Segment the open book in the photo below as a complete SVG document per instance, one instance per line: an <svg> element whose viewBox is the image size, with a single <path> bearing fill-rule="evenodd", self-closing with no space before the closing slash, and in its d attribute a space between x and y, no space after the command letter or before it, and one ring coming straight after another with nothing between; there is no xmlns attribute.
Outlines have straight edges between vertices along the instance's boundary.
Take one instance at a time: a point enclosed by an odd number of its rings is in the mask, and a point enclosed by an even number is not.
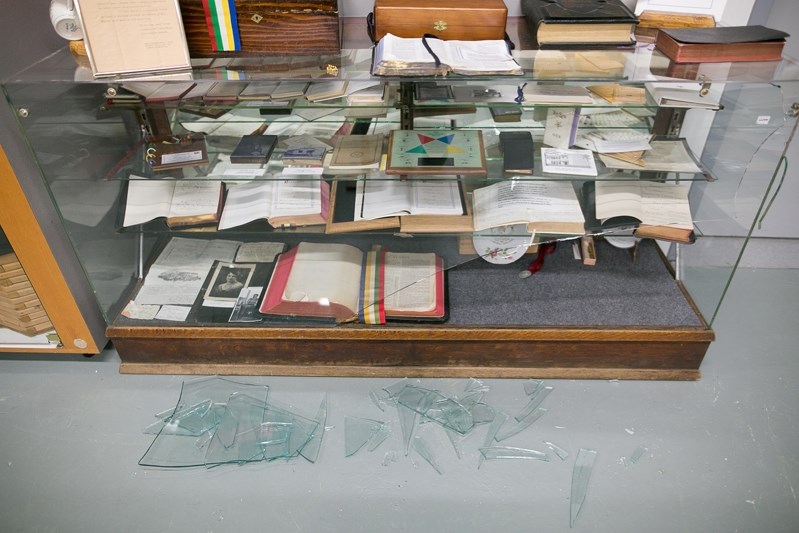
<svg viewBox="0 0 799 533"><path fill-rule="evenodd" d="M433 253L394 253L386 251L365 253L348 244L303 242L279 257L262 302L259 308L260 313L268 315L333 318L340 322L355 321L361 313L383 312L385 318L426 319L445 319L443 261Z"/></svg>
<svg viewBox="0 0 799 533"><path fill-rule="evenodd" d="M693 224L688 197L689 186L682 184L631 180L629 181L597 181L595 185L596 218L604 225L616 217L632 217L640 222L634 233L639 237L648 237L684 243L694 242Z"/></svg>
<svg viewBox="0 0 799 533"><path fill-rule="evenodd" d="M224 207L218 225L220 230L236 227L260 219L265 219L274 227L325 224L328 215L329 195L329 184L323 180L314 180L262 180L229 185Z"/></svg>
<svg viewBox="0 0 799 533"><path fill-rule="evenodd" d="M527 223L529 232L560 234L583 234L585 221L578 198L570 181L529 181L509 180L496 183L473 191L473 213L474 231L480 231L495 227L523 223Z"/></svg>
<svg viewBox="0 0 799 533"><path fill-rule="evenodd" d="M385 76L421 76L444 75L451 73L466 75L523 75L523 70L510 53L507 43L502 40L490 40L468 41L413 38L403 38L387 33L378 43L374 51L373 74Z"/></svg>
<svg viewBox="0 0 799 533"><path fill-rule="evenodd" d="M219 220L224 190L224 186L221 182L201 180L177 180L173 178L149 179L131 174L127 186L122 226L127 227L147 222L163 216L169 227L211 224L215 223Z"/></svg>

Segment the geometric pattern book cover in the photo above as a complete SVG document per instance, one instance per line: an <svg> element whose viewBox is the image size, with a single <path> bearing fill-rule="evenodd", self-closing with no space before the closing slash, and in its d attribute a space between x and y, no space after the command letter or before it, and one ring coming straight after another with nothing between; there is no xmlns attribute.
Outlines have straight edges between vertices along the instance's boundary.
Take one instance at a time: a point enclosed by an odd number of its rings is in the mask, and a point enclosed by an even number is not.
<svg viewBox="0 0 799 533"><path fill-rule="evenodd" d="M386 174L486 174L486 164L481 131L477 130L428 131L404 130L392 130L390 133Z"/></svg>

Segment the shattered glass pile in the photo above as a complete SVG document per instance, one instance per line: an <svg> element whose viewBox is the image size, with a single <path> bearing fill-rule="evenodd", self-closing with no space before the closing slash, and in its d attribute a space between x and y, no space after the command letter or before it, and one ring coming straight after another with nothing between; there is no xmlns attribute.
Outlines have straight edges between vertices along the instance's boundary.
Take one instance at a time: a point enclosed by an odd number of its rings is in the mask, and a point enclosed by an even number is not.
<svg viewBox="0 0 799 533"><path fill-rule="evenodd" d="M144 431L156 436L139 463L143 466L167 468L200 467L300 459L315 463L318 459L325 431L336 427L325 427L328 415L327 398L323 394L319 403L314 403L315 414L303 413L293 405L283 405L273 399L268 386L241 382L219 377L209 377L184 382L176 406L155 415L157 420ZM405 378L387 386L369 391L371 402L386 416L398 419L401 452L392 449L384 453L382 466L398 462L398 455L403 454L412 460L419 456L439 474L445 474L439 456L443 453L454 453L461 461L466 446L472 446L471 453L476 459L474 466L477 470L487 461L503 460L566 461L571 457L568 451L550 440L538 440L543 448L506 445L506 440L519 434L515 442L528 443L532 432L520 434L548 413L542 405L554 388L539 380L530 379L523 382L525 403L509 414L487 403L488 386L476 379L456 382L449 392L423 387L422 381ZM374 452L393 435L392 421L368 417L344 416L344 457L350 457L364 450ZM572 467L570 521L572 527L585 500L597 452L589 448L579 448ZM621 457L624 466L634 465L648 453L647 447L639 446L628 459ZM475 438L468 438L481 426L486 429Z"/></svg>
<svg viewBox="0 0 799 533"><path fill-rule="evenodd" d="M205 466L212 467L228 463L239 464L301 457L312 463L317 460L322 441L327 413L326 399L322 400L314 417L309 417L268 399L269 386L244 383L218 377L211 377L183 382L177 406L156 415L157 421L145 429L145 433L155 434L154 440L138 464L144 466L172 468Z"/></svg>

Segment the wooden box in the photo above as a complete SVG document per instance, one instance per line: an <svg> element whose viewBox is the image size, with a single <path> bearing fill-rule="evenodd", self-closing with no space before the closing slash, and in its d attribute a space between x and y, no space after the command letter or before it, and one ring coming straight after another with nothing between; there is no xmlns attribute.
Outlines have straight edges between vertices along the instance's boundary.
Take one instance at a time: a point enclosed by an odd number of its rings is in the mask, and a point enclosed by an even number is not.
<svg viewBox="0 0 799 533"><path fill-rule="evenodd" d="M337 53L341 47L341 35L338 0L287 0L273 1L251 0L235 0L237 22L241 46L239 51L214 51L202 0L179 0L184 27L191 57L220 57L300 55L315 55Z"/></svg>
<svg viewBox="0 0 799 533"><path fill-rule="evenodd" d="M374 37L376 41L380 39L387 33L406 38L418 38L430 33L444 40L473 40L504 39L508 8L502 0L375 0L374 13Z"/></svg>

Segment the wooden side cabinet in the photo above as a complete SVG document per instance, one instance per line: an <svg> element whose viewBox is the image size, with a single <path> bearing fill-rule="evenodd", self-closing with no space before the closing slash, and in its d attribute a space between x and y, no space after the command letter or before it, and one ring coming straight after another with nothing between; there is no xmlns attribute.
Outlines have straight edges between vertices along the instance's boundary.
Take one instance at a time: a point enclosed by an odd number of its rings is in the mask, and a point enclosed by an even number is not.
<svg viewBox="0 0 799 533"><path fill-rule="evenodd" d="M0 145L0 226L25 274L27 281L16 281L16 286L26 286L12 295L22 294L28 308L39 307L44 311L22 317L41 324L44 313L52 326L52 331L31 335L14 331L4 336L3 331L9 332L10 328L0 327L0 352L98 354L107 344L99 308L89 305L81 306L63 273L43 228L32 208L21 183L14 171L4 149ZM8 303L2 310L11 314L17 306ZM40 327L27 329L29 333L41 331ZM30 287L39 302L32 302Z"/></svg>

